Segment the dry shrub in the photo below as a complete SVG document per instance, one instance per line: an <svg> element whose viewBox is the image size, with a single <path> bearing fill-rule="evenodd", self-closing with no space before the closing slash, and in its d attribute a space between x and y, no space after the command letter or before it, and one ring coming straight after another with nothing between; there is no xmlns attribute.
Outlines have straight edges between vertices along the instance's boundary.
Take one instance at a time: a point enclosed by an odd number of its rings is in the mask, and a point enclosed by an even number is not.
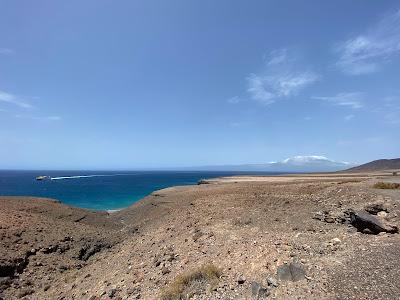
<svg viewBox="0 0 400 300"><path fill-rule="evenodd" d="M195 294L201 293L205 292L208 285L210 286L210 290L214 289L218 282L221 275L222 275L221 270L216 267L212 264L208 264L184 274L177 276L174 280L162 293L160 298L163 300L176 300L185 299L189 298Z"/></svg>
<svg viewBox="0 0 400 300"><path fill-rule="evenodd" d="M379 189L400 189L400 185L399 183L383 182L378 182L374 184L373 187Z"/></svg>

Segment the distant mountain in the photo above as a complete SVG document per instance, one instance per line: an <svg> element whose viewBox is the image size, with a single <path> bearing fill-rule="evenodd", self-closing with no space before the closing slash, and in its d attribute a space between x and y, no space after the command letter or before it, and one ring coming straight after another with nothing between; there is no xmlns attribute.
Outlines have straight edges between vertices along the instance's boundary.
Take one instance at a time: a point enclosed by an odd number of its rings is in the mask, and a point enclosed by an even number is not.
<svg viewBox="0 0 400 300"><path fill-rule="evenodd" d="M331 160L323 156L295 156L279 162L271 162L263 164L228 165L216 166L193 167L188 169L195 170L222 171L238 171L261 172L332 172L346 169L355 165L350 163Z"/></svg>
<svg viewBox="0 0 400 300"><path fill-rule="evenodd" d="M275 170L288 172L292 171L303 172L328 172L342 170L355 165L347 162L342 162L331 160L323 156L297 156L285 159L281 162L271 163L269 167Z"/></svg>
<svg viewBox="0 0 400 300"><path fill-rule="evenodd" d="M358 166L351 168L346 170L346 172L369 172L374 171L395 170L399 170L400 168L400 158L396 158L394 159L383 159L377 160Z"/></svg>

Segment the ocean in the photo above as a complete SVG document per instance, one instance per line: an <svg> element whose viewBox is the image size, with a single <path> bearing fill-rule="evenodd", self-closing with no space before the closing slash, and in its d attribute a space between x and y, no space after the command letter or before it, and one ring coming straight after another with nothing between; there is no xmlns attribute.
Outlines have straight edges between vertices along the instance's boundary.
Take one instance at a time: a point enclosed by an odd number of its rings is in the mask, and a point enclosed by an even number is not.
<svg viewBox="0 0 400 300"><path fill-rule="evenodd" d="M52 198L72 206L96 210L114 210L127 207L156 190L168 187L180 185L192 185L203 179L225 176L250 174L247 172L222 172L214 171L210 172L202 171L185 172L167 171L136 171L127 172L115 171L116 172L107 171L0 171L0 195L5 196L32 196ZM36 176L45 175L51 177L51 180L36 181ZM253 174L263 174L270 175L278 173L250 173Z"/></svg>

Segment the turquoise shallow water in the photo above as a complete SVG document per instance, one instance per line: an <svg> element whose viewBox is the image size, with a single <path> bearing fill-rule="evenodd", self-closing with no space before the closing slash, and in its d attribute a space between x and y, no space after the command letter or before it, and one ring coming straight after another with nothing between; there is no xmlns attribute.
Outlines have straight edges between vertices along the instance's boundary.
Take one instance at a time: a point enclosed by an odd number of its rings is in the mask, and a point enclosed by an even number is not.
<svg viewBox="0 0 400 300"><path fill-rule="evenodd" d="M31 196L47 197L57 199L69 205L85 208L99 210L106 210L121 209L130 205L156 190L172 186L197 184L200 179L231 175L250 174L239 172L206 172L202 171L196 172L149 171L127 172L95 171L0 171L0 195ZM40 175L46 175L53 178L53 180L36 181L35 177Z"/></svg>

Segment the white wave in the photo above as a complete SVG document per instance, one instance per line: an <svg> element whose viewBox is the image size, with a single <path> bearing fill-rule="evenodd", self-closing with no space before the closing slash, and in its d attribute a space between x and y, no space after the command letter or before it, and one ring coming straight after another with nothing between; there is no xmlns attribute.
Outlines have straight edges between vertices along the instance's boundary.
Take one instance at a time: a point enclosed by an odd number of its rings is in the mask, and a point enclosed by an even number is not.
<svg viewBox="0 0 400 300"><path fill-rule="evenodd" d="M56 177L52 177L49 179L54 180L72 179L84 178L99 177L109 177L120 176L124 176L137 175L135 174L96 174L94 175L80 175L70 176Z"/></svg>

